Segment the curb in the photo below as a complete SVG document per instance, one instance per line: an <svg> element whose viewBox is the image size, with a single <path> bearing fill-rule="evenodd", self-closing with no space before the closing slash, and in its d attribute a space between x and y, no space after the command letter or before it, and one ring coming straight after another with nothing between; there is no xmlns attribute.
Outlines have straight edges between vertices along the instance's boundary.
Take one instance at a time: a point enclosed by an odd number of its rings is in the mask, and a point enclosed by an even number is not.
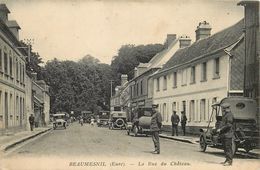
<svg viewBox="0 0 260 170"><path fill-rule="evenodd" d="M192 144L196 144L197 143L193 141L188 139L183 139L170 136L159 134L160 137L163 138L174 140L178 141Z"/></svg>
<svg viewBox="0 0 260 170"><path fill-rule="evenodd" d="M13 143L9 144L6 145L8 146L5 146L2 150L2 151L6 151L14 147L14 146L24 142L33 138L39 135L47 132L51 130L53 128L49 128L47 129L42 131L31 136L26 137L19 140Z"/></svg>

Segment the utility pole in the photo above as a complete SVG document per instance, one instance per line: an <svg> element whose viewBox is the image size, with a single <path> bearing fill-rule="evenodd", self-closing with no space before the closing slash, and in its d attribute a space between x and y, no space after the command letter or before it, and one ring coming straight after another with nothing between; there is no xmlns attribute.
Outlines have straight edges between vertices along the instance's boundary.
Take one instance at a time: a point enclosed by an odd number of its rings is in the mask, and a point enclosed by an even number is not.
<svg viewBox="0 0 260 170"><path fill-rule="evenodd" d="M110 111L111 109L111 101L113 94L112 95L113 91L113 87L112 87L114 80L110 80L110 88L111 92L110 97L110 103L109 101L110 105L109 103L110 107Z"/></svg>

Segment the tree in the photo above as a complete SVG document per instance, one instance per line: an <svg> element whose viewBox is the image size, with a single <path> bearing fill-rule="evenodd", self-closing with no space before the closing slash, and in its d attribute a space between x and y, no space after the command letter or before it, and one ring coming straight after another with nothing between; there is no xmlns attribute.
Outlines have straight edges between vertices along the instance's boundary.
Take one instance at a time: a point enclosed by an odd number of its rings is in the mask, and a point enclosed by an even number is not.
<svg viewBox="0 0 260 170"><path fill-rule="evenodd" d="M134 77L134 69L141 61L141 63L145 63L149 62L151 58L155 56L156 54L164 49L164 45L160 44L156 44L140 45L137 46L129 44L131 45L124 45L118 50L118 54L115 56L113 58L111 65L113 76L115 79L117 85L119 85L120 81L121 74L127 74L130 80Z"/></svg>

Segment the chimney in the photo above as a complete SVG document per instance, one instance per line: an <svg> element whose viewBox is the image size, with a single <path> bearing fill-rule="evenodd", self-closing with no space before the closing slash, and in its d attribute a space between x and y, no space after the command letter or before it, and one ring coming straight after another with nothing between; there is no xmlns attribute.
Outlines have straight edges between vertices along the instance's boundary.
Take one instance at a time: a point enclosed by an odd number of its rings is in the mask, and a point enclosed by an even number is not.
<svg viewBox="0 0 260 170"><path fill-rule="evenodd" d="M166 42L165 43L167 48L169 48L170 44L175 40L176 40L176 34L167 34Z"/></svg>
<svg viewBox="0 0 260 170"><path fill-rule="evenodd" d="M0 4L0 19L5 22L8 20L8 15L10 12L6 5L7 4Z"/></svg>
<svg viewBox="0 0 260 170"><path fill-rule="evenodd" d="M123 86L127 81L128 83L128 76L126 74L122 74L121 77L121 86Z"/></svg>
<svg viewBox="0 0 260 170"><path fill-rule="evenodd" d="M204 21L202 23L201 21L197 27L196 32L195 30L196 34L196 41L197 41L201 39L209 37L211 34L211 29L212 29L208 22Z"/></svg>
<svg viewBox="0 0 260 170"><path fill-rule="evenodd" d="M33 81L37 81L37 73L33 72L32 74L31 72L32 79Z"/></svg>
<svg viewBox="0 0 260 170"><path fill-rule="evenodd" d="M191 38L190 37L186 35L182 35L179 39L180 46L179 44L180 48L184 48L190 46L191 44Z"/></svg>
<svg viewBox="0 0 260 170"><path fill-rule="evenodd" d="M19 39L19 29L21 29L17 22L14 20L10 21L6 21L6 25L8 26L10 31L14 34L18 41Z"/></svg>
<svg viewBox="0 0 260 170"><path fill-rule="evenodd" d="M135 77L139 76L137 74L139 73L137 72L138 70L136 66L134 69L134 77Z"/></svg>

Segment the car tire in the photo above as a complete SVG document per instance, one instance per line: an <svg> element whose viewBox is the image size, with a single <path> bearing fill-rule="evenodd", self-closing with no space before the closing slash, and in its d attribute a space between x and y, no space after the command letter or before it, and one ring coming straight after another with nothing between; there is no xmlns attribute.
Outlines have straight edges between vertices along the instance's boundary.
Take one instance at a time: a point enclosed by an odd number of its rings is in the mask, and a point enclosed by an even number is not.
<svg viewBox="0 0 260 170"><path fill-rule="evenodd" d="M206 141L204 136L201 136L200 139L200 150L201 152L205 152L207 147Z"/></svg>

